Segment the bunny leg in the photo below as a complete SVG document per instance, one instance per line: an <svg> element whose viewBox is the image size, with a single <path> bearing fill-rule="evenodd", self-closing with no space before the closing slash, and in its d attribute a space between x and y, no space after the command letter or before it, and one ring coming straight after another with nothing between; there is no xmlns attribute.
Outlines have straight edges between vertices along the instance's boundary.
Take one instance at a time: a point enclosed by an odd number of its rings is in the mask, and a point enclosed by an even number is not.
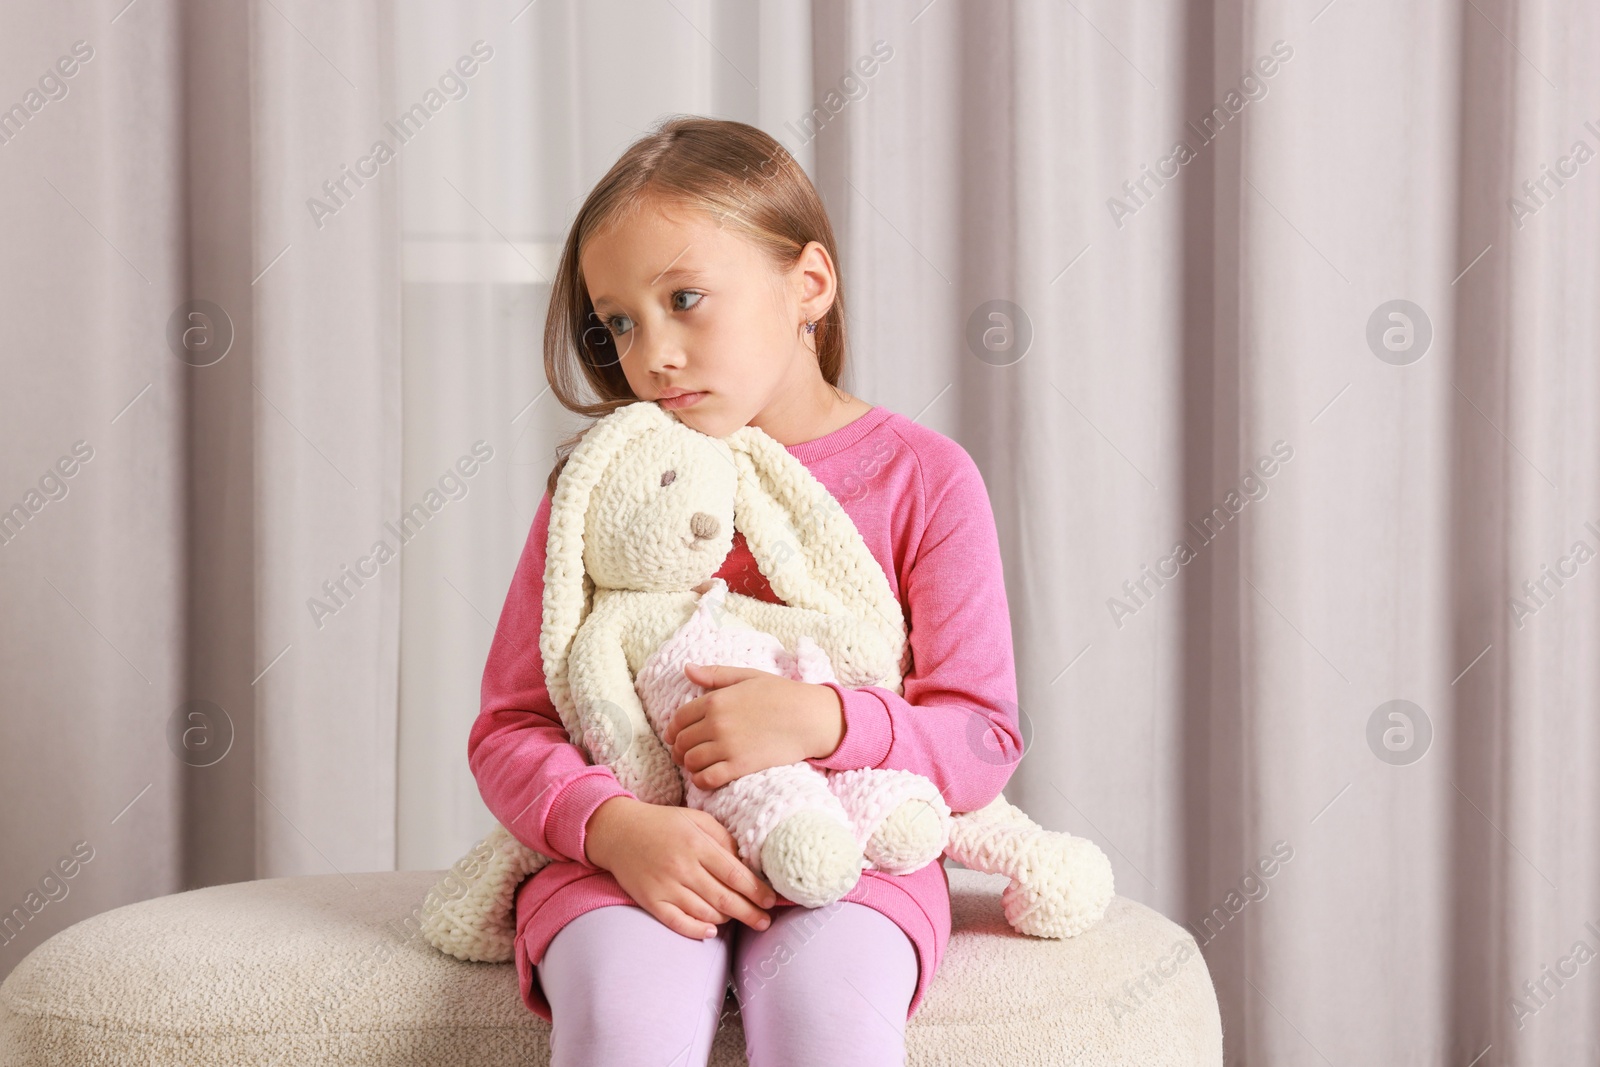
<svg viewBox="0 0 1600 1067"><path fill-rule="evenodd" d="M1065 833L1045 830L1001 796L981 810L954 816L947 855L969 869L1006 875L1010 882L1001 895L1006 921L1019 932L1033 936L1059 938L1075 936L1099 922L1114 895L1112 869L1106 856L1093 842Z"/></svg>
<svg viewBox="0 0 1600 1067"><path fill-rule="evenodd" d="M522 880L550 862L549 858L526 847L499 824L461 859L428 894L422 906L421 932L434 947L461 960L503 962L513 959L516 927L514 895Z"/></svg>
<svg viewBox="0 0 1600 1067"><path fill-rule="evenodd" d="M829 789L825 775L807 764L792 764L748 774L712 791L703 790L685 776L686 803L712 814L734 837L741 859L758 874L764 875L779 894L796 903L815 909L845 896L858 881L864 860L846 813Z"/></svg>
<svg viewBox="0 0 1600 1067"><path fill-rule="evenodd" d="M864 854L876 869L894 874L908 874L936 860L947 846L951 827L951 812L935 785L924 776L908 771L865 768L830 773L828 779L831 792L837 797L848 814Z"/></svg>

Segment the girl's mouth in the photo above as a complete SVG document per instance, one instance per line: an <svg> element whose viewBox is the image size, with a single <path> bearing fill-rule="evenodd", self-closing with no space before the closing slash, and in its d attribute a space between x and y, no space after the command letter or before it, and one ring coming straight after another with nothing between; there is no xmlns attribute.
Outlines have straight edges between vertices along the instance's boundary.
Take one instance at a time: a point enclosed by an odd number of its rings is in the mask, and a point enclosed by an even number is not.
<svg viewBox="0 0 1600 1067"><path fill-rule="evenodd" d="M674 410L688 407L697 403L707 395L704 391L683 394L675 397L659 399L658 403L663 409Z"/></svg>

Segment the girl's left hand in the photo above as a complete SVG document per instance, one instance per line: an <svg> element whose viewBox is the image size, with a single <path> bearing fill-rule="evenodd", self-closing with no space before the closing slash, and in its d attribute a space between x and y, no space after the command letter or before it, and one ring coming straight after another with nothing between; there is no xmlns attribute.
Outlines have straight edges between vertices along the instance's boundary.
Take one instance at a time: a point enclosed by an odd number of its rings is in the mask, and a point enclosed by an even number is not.
<svg viewBox="0 0 1600 1067"><path fill-rule="evenodd" d="M837 748L844 730L842 705L837 694L827 685L800 682L753 668L691 664L685 667L685 677L709 690L677 709L663 736L675 762L690 772L692 782L709 791L755 771L828 756Z"/></svg>

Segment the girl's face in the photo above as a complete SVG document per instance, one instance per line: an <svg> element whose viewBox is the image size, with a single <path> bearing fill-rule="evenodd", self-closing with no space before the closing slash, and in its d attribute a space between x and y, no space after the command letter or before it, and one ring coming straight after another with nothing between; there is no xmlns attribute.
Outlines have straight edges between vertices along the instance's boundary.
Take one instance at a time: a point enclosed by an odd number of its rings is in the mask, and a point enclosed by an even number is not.
<svg viewBox="0 0 1600 1067"><path fill-rule="evenodd" d="M662 405L693 429L720 438L747 424L800 422L826 387L801 325L820 319L834 298L833 266L819 243L810 243L791 272L779 274L751 241L690 208L645 204L633 218L594 234L580 252L580 267L599 322L586 327L608 329L620 355L622 370L636 398L659 402L667 392L685 390L703 394L686 406Z"/></svg>

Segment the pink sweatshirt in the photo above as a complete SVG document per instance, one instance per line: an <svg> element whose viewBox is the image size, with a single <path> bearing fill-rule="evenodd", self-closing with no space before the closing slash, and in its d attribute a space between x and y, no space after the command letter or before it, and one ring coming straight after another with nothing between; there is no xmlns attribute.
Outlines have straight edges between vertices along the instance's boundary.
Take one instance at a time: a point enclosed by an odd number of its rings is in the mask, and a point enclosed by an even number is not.
<svg viewBox="0 0 1600 1067"><path fill-rule="evenodd" d="M834 754L807 762L831 769L890 768L919 772L936 784L955 813L979 809L999 795L1022 753L1010 623L995 523L981 474L965 450L952 440L879 405L851 423L820 438L787 447L845 508L884 571L907 616L912 659L900 695L880 687L845 688L830 682L843 703L844 735ZM550 501L546 493L537 511L502 611L482 680L481 709L468 739L468 760L486 805L503 826L525 845L554 859L517 890L515 958L523 1000L534 1013L552 1021L534 966L564 923L598 906L634 903L610 873L586 861L585 824L602 801L627 794L608 766L588 764L582 750L571 743L547 692L538 645ZM943 863L937 862L902 877L867 869L845 900L869 906L897 923L915 946L920 973L907 1018L917 1010L942 958L951 931L948 882ZM718 575L736 592L778 602L739 534ZM798 906L780 895L775 907Z"/></svg>

